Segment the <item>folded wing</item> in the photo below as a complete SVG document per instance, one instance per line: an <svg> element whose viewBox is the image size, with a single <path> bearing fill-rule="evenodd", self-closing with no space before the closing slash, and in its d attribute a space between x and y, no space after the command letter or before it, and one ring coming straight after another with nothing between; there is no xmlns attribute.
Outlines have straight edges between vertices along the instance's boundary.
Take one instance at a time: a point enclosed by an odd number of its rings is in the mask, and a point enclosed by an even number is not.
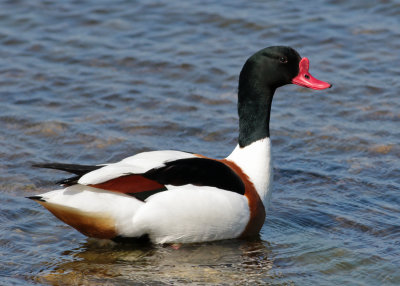
<svg viewBox="0 0 400 286"><path fill-rule="evenodd" d="M76 174L76 176L58 182L68 186L78 183L79 184L109 191L123 193L132 196L142 201L146 200L150 196L160 192L165 191L174 186L192 185L214 187L244 195L245 191L245 187L241 178L228 166L220 161L197 156L193 154L184 152L167 150L169 151L158 151L141 153L123 160L117 163L100 166L95 166L64 164L42 164L36 166L61 170Z"/></svg>

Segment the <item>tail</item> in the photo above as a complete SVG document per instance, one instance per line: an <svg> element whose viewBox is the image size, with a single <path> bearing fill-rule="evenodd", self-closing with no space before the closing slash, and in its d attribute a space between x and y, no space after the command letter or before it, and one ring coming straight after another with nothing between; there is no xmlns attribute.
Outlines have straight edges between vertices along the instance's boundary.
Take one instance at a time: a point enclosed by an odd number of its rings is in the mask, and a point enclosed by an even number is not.
<svg viewBox="0 0 400 286"><path fill-rule="evenodd" d="M26 197L26 198L40 202L47 202L42 198L44 197L40 196L35 195L37 196L32 196Z"/></svg>
<svg viewBox="0 0 400 286"><path fill-rule="evenodd" d="M60 220L76 229L85 235L91 237L106 239L113 239L117 237L136 232L135 228L132 224L132 219L140 207L144 205L144 202L125 194L113 192L78 184L66 187L66 188L28 197L27 198L35 201L44 207ZM140 232L138 236L143 235Z"/></svg>
<svg viewBox="0 0 400 286"><path fill-rule="evenodd" d="M73 227L86 236L104 239L113 239L118 236L115 226L116 225L115 220L111 216L101 212L93 212L83 211L76 208L54 203L47 202L42 196L31 196L27 198L37 201L39 203L49 211L56 217L65 223Z"/></svg>

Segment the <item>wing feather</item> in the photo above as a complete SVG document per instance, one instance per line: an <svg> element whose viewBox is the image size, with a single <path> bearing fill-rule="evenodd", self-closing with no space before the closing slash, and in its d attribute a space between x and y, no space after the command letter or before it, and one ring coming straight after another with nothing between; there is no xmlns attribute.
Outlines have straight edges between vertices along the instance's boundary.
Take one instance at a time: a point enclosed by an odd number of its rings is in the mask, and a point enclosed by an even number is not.
<svg viewBox="0 0 400 286"><path fill-rule="evenodd" d="M123 160L117 163L100 166L94 166L63 164L42 164L39 166L54 169L58 169L76 174L77 176L60 181L60 183L69 185L75 183L109 191L127 194L135 197L143 201L153 194L167 190L167 186L179 186L188 185L214 187L219 189L233 192L244 195L245 191L245 186L242 179L232 168L220 161L202 157L189 153L177 151L155 151L141 153Z"/></svg>
<svg viewBox="0 0 400 286"><path fill-rule="evenodd" d="M97 184L89 184L93 187L111 191L120 192L131 195L141 200L145 200L148 197L156 193L167 190L167 186L178 186L189 185L215 187L222 190L231 191L239 194L244 195L245 191L245 186L242 180L237 173L228 166L220 161L204 158L193 158L181 159L165 163L162 167L152 169L142 174L134 174L126 175L104 182Z"/></svg>
<svg viewBox="0 0 400 286"><path fill-rule="evenodd" d="M127 158L119 162L107 165L103 167L83 175L78 181L79 184L88 185L101 183L123 176L130 174L142 174L152 169L162 167L167 162L187 158L192 158L196 156L186 152L171 150L165 150L163 151L159 151L143 152Z"/></svg>
<svg viewBox="0 0 400 286"><path fill-rule="evenodd" d="M154 180L149 179L139 174L133 174L131 175L127 175L116 178L102 183L90 185L89 186L106 190L124 193L126 194L133 195L137 193L151 191L159 191L166 190L165 185L161 184Z"/></svg>

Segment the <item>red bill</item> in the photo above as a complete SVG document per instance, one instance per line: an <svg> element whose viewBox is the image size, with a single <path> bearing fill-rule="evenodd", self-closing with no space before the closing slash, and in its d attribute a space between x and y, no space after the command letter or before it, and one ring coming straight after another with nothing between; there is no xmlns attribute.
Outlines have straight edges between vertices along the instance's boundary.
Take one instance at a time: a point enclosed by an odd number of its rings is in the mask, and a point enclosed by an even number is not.
<svg viewBox="0 0 400 286"><path fill-rule="evenodd" d="M302 58L299 64L299 72L297 76L292 79L292 83L301 86L318 90L329 88L332 86L331 84L317 79L312 76L309 72L309 62L308 58L304 57L305 58Z"/></svg>

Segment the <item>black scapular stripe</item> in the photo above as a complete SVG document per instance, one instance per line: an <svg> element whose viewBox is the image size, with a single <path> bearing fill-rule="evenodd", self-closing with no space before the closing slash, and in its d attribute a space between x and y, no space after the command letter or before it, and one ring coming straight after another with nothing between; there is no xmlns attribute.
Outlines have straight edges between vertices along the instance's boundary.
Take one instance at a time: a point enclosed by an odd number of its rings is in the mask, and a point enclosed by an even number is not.
<svg viewBox="0 0 400 286"><path fill-rule="evenodd" d="M215 187L240 194L244 195L245 191L245 187L243 182L239 176L229 167L221 162L215 160L203 158L190 158L186 159L181 159L165 163L165 166L158 168L152 169L141 175L147 178L156 181L161 184L166 185L172 185L179 186L188 184L192 184L198 186L206 186Z"/></svg>

